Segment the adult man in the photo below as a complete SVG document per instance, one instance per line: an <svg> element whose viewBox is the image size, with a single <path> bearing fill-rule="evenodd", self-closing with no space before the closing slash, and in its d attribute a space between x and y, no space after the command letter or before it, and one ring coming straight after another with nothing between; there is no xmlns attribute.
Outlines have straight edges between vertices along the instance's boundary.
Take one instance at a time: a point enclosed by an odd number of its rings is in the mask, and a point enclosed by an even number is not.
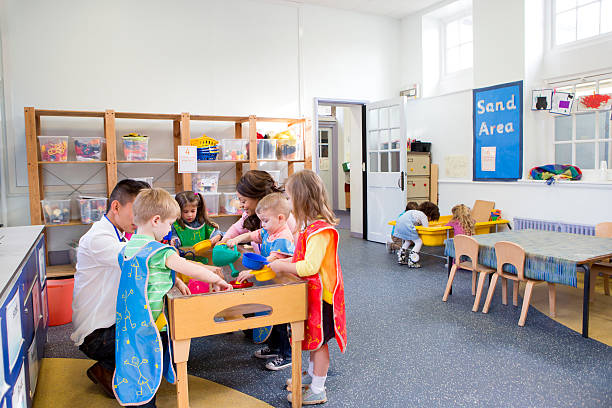
<svg viewBox="0 0 612 408"><path fill-rule="evenodd" d="M125 244L125 233L133 233L135 229L133 222L132 203L141 189L149 187L148 183L127 179L119 182L114 188L108 201L107 213L101 220L94 223L90 229L79 241L72 308L74 331L71 338L83 353L98 362L87 370L88 377L95 383L99 384L109 396L114 397L112 389L112 380L115 364L115 337L116 299L120 276L120 270L118 262L118 254Z"/></svg>

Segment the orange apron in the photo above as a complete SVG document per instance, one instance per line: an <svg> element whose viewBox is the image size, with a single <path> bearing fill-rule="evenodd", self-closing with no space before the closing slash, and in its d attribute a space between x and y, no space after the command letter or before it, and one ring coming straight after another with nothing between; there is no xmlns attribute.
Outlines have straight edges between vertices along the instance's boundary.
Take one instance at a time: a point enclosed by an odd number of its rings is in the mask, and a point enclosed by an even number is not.
<svg viewBox="0 0 612 408"><path fill-rule="evenodd" d="M338 232L329 224L321 220L317 220L305 228L300 234L298 238L292 262L296 262L304 260L307 245L309 238L321 232L328 230L333 232L333 237L326 251L323 264L335 264L336 284L333 290L333 312L335 337L342 353L347 345L346 323L344 290L342 274L337 252L339 237ZM308 315L305 327L305 338L302 344L302 349L308 351L319 349L322 345L324 337L322 322L323 290L323 285L319 273L314 275L301 278L308 282Z"/></svg>

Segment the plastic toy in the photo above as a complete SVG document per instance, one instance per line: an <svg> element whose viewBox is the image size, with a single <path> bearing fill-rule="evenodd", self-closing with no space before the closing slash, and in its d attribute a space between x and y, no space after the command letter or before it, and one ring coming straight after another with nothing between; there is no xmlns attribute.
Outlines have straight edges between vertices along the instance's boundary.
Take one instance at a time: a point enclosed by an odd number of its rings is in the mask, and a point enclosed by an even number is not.
<svg viewBox="0 0 612 408"><path fill-rule="evenodd" d="M194 252L196 256L203 256L205 252L211 249L212 248L212 244L210 240L204 240L199 242L193 246L193 252Z"/></svg>
<svg viewBox="0 0 612 408"><path fill-rule="evenodd" d="M244 267L251 269L251 273L255 276L256 280L261 281L265 281L273 279L277 275L267 265L268 263L265 257L254 253L244 253L242 261Z"/></svg>
<svg viewBox="0 0 612 408"><path fill-rule="evenodd" d="M61 208L57 206L45 204L43 206L45 221L48 224L65 224L70 222L70 211L68 207Z"/></svg>
<svg viewBox="0 0 612 408"><path fill-rule="evenodd" d="M102 143L102 139L98 138L77 138L74 140L75 144L75 149L76 157L77 161L101 160Z"/></svg>
<svg viewBox="0 0 612 408"><path fill-rule="evenodd" d="M209 283L199 281L195 279L191 279L187 285L192 294L208 293L210 291L210 287Z"/></svg>
<svg viewBox="0 0 612 408"><path fill-rule="evenodd" d="M45 143L41 143L40 147L41 153L41 161L50 161L54 162L67 161L67 140L51 140Z"/></svg>
<svg viewBox="0 0 612 408"><path fill-rule="evenodd" d="M233 280L229 282L233 287L235 289L241 289L251 287L253 286L253 282L248 281L244 281L240 283L239 283L235 280Z"/></svg>
<svg viewBox="0 0 612 408"><path fill-rule="evenodd" d="M496 221L499 219L501 219L501 210L497 209L495 209L491 211L490 216L490 221Z"/></svg>
<svg viewBox="0 0 612 408"><path fill-rule="evenodd" d="M215 160L219 151L218 143L219 143L216 139L209 137L204 134L203 133L202 137L190 140L190 146L197 146L197 160L202 161L211 160Z"/></svg>
<svg viewBox="0 0 612 408"><path fill-rule="evenodd" d="M233 277L237 277L239 273L235 268L233 264L235 261L239 259L241 255L237 248L231 249L225 244L218 244L213 248L212 255L212 260L214 265L222 267L223 266L229 265L232 272L231 275Z"/></svg>
<svg viewBox="0 0 612 408"><path fill-rule="evenodd" d="M81 223L87 224L95 222L100 220L106 212L107 202L107 198L80 198L79 201L81 217Z"/></svg>
<svg viewBox="0 0 612 408"><path fill-rule="evenodd" d="M148 136L135 133L131 133L123 136L124 153L126 160L133 161L140 161L147 160L148 152L148 143L149 139Z"/></svg>

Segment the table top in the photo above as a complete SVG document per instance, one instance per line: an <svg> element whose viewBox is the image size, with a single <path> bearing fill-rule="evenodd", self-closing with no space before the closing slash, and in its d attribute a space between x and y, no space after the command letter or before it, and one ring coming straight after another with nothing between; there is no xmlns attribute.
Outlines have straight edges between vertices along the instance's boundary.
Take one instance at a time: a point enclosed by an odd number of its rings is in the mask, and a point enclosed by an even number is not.
<svg viewBox="0 0 612 408"><path fill-rule="evenodd" d="M0 263L2 266L0 273L0 289L3 290L9 283L18 270L21 265L43 231L44 226L39 225L31 226L10 227L0 228Z"/></svg>
<svg viewBox="0 0 612 408"><path fill-rule="evenodd" d="M612 257L612 238L606 238L550 231L530 230L516 230L490 234L476 235L472 237L480 244L479 263L496 269L496 260L494 248L495 243L501 241L509 241L524 247L526 254L525 275L529 278L564 284L576 287L577 283L576 269L578 265L594 262ZM451 238L445 241L445 255L454 257L454 246Z"/></svg>

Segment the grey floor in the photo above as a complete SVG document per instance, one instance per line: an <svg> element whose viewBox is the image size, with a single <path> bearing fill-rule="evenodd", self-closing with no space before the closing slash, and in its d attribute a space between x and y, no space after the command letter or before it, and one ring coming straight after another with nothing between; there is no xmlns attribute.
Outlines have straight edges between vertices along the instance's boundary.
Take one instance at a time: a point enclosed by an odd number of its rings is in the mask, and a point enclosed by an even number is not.
<svg viewBox="0 0 612 408"><path fill-rule="evenodd" d="M501 295L499 289L488 315L471 312L470 275L460 272L455 280L454 291L447 304L440 301L447 276L442 259L422 256L422 269L410 269L397 265L393 256L386 253L383 245L352 238L342 230L340 254L345 281L349 344L346 354L340 353L336 344L330 345L332 362L327 383L329 407L612 407L612 348L590 339L586 339L531 308L524 328L517 327L519 308L501 305ZM290 371L271 372L264 369L261 361L250 356L258 348L236 333L193 340L188 373L237 389L265 401L276 407L289 407L282 386ZM71 328L67 325L50 329L46 357L83 357L68 339Z"/></svg>

